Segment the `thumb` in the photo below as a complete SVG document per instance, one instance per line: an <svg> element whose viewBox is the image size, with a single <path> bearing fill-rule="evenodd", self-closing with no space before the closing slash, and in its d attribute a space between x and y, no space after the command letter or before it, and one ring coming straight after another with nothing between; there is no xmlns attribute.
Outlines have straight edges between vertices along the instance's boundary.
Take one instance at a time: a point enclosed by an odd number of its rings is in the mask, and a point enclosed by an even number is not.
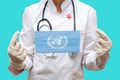
<svg viewBox="0 0 120 80"><path fill-rule="evenodd" d="M19 33L19 31L16 31L13 36L10 43L11 46L15 46L18 39Z"/></svg>
<svg viewBox="0 0 120 80"><path fill-rule="evenodd" d="M108 34L106 34L101 30L99 29L96 31L100 38L101 38L106 41L109 41L109 39L107 35Z"/></svg>

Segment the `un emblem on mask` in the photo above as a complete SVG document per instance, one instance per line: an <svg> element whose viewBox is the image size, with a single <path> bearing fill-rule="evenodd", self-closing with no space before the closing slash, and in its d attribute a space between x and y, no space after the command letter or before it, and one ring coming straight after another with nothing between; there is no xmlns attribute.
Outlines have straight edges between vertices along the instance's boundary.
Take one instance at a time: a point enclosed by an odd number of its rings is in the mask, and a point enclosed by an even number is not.
<svg viewBox="0 0 120 80"><path fill-rule="evenodd" d="M54 36L50 35L47 40L47 42L50 48L55 49L62 49L66 47L68 43L68 38L67 37L63 35L64 36L58 35L52 35Z"/></svg>

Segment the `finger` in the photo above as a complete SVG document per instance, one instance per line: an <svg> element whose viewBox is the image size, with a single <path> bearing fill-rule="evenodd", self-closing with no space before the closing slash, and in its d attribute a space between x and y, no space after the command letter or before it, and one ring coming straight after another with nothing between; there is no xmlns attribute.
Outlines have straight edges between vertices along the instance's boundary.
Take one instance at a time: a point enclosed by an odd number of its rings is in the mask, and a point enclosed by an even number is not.
<svg viewBox="0 0 120 80"><path fill-rule="evenodd" d="M23 54L18 55L20 59L24 59L26 55L26 50L24 49L22 53Z"/></svg>
<svg viewBox="0 0 120 80"><path fill-rule="evenodd" d="M101 49L96 47L95 50L98 56L99 55L103 55L106 51L102 49L101 51Z"/></svg>
<svg viewBox="0 0 120 80"><path fill-rule="evenodd" d="M112 42L110 41L105 41L102 39L98 39L97 43L98 43L104 48L111 48L112 46Z"/></svg>
<svg viewBox="0 0 120 80"><path fill-rule="evenodd" d="M11 46L15 46L16 43L19 35L19 33L20 32L16 31L13 36L10 43Z"/></svg>
<svg viewBox="0 0 120 80"><path fill-rule="evenodd" d="M97 48L102 49L103 48L98 42L96 45Z"/></svg>
<svg viewBox="0 0 120 80"><path fill-rule="evenodd" d="M18 50L21 48L21 44L17 42L15 46L15 49Z"/></svg>
<svg viewBox="0 0 120 80"><path fill-rule="evenodd" d="M99 48L95 47L95 50L98 56L99 55L101 54L101 50Z"/></svg>
<svg viewBox="0 0 120 80"><path fill-rule="evenodd" d="M19 55L22 55L24 52L25 50L22 46L19 51Z"/></svg>
<svg viewBox="0 0 120 80"><path fill-rule="evenodd" d="M104 46L106 43L106 41L105 41L101 38L97 40L97 44L98 43L102 46Z"/></svg>
<svg viewBox="0 0 120 80"><path fill-rule="evenodd" d="M101 30L99 29L96 31L100 37L101 38L106 41L109 41L109 39L107 35L108 34L106 34Z"/></svg>

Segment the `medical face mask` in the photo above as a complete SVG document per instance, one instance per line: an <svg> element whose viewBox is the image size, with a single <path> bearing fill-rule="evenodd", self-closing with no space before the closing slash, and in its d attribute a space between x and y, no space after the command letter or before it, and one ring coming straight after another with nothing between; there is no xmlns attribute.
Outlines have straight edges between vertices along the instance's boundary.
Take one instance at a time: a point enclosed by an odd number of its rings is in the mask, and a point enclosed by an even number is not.
<svg viewBox="0 0 120 80"><path fill-rule="evenodd" d="M36 53L66 53L64 52L73 53L79 53L80 51L80 31L39 31L35 32L35 49Z"/></svg>

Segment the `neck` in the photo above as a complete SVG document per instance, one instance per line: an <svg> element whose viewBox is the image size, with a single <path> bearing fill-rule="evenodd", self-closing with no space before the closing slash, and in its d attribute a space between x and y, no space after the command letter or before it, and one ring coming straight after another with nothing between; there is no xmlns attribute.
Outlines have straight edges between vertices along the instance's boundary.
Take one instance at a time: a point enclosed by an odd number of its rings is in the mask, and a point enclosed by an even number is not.
<svg viewBox="0 0 120 80"><path fill-rule="evenodd" d="M64 0L53 0L54 3L56 7L58 13L61 13L62 11L62 10L61 6Z"/></svg>

